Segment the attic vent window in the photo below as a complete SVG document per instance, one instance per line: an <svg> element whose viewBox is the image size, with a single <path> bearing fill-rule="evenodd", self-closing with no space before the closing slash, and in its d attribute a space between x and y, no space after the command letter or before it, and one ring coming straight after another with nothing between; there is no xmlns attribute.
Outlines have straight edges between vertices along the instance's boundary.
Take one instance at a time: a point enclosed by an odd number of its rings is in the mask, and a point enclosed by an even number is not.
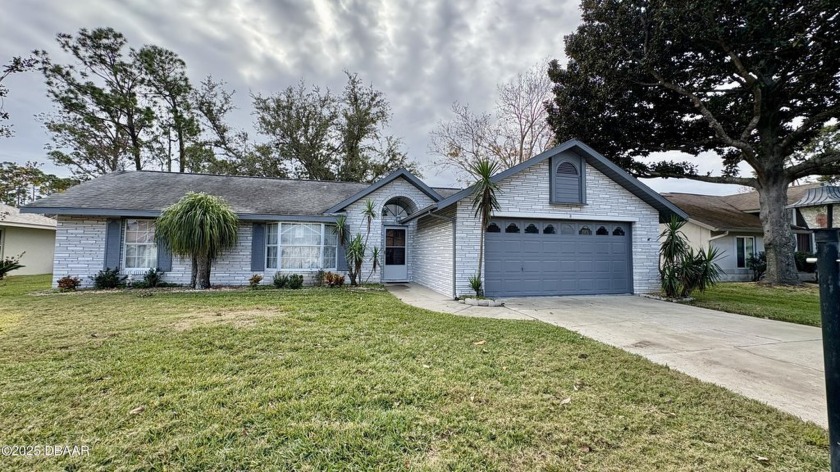
<svg viewBox="0 0 840 472"><path fill-rule="evenodd" d="M552 161L550 177L551 181L550 198L550 203L557 204L581 204L585 203L585 167L584 160L575 155L563 155L552 158Z"/></svg>

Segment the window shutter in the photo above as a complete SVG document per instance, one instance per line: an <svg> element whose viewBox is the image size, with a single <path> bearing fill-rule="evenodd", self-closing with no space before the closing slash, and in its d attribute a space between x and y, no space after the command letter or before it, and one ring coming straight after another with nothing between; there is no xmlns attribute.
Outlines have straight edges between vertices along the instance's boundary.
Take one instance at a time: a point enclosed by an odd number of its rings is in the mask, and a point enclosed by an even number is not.
<svg viewBox="0 0 840 472"><path fill-rule="evenodd" d="M251 269L252 272L261 272L265 270L266 245L265 234L265 224L261 223L254 223L252 227Z"/></svg>
<svg viewBox="0 0 840 472"><path fill-rule="evenodd" d="M106 222L105 249L103 269L117 269L120 265L121 243L121 235L122 221L119 219L108 219Z"/></svg>
<svg viewBox="0 0 840 472"><path fill-rule="evenodd" d="M157 270L164 272L170 272L172 269L172 253L169 249L167 244L161 240L157 240Z"/></svg>
<svg viewBox="0 0 840 472"><path fill-rule="evenodd" d="M348 264L346 258L346 254L344 245L339 244L337 247L337 271L348 271Z"/></svg>

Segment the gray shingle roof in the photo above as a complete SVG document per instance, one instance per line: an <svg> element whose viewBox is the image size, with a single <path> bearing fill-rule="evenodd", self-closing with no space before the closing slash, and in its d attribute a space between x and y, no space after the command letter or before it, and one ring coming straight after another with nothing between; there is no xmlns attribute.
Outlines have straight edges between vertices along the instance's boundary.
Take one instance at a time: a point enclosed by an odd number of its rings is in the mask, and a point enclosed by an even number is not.
<svg viewBox="0 0 840 472"><path fill-rule="evenodd" d="M364 183L276 179L198 174L187 174L145 171L125 171L105 175L73 187L64 192L37 201L23 208L23 212L53 214L90 214L130 216L152 216L177 201L188 191L203 192L224 198L240 216L249 215L310 216L320 215L328 208L367 187Z"/></svg>

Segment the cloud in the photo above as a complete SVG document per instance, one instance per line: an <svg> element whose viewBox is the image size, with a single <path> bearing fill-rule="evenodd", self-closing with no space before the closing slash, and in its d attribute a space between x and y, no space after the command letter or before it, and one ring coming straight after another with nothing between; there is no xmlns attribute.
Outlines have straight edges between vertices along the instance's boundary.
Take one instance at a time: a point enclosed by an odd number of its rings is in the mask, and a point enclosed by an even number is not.
<svg viewBox="0 0 840 472"><path fill-rule="evenodd" d="M133 47L154 44L176 51L187 63L190 76L196 82L211 74L237 91L234 126L253 132L249 93L273 93L301 80L337 91L344 87L344 70L354 72L385 94L393 109L391 133L402 138L410 157L426 165L433 159L428 152L428 134L439 120L448 119L450 103L457 100L477 110L492 109L497 85L547 57L563 59L563 37L572 32L581 19L577 0L554 2L528 0L508 1L451 1L398 2L382 0L187 0L175 3L165 0L61 2L38 0L10 5L0 28L0 38L7 54L19 55L36 48L48 50L61 60L54 39L57 32L74 33L83 27L111 26L125 34ZM34 115L52 110L39 77L35 73L12 77L8 82L11 92L4 106L12 115L17 136L0 142L0 160L46 160L43 148L49 138ZM454 179L424 168L427 179L434 185L454 185Z"/></svg>

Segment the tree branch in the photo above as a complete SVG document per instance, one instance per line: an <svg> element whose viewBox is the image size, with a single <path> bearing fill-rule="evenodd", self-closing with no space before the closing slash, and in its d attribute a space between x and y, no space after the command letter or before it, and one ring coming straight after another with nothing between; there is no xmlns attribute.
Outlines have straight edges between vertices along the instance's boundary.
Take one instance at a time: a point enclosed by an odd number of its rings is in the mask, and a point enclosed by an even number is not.
<svg viewBox="0 0 840 472"><path fill-rule="evenodd" d="M701 114L706 120L719 138L727 145L738 149L743 152L748 159L755 159L756 153L751 145L741 140L735 140L728 135L720 123L703 103L697 95L678 85L666 81L659 73L652 69L648 70L658 82L660 86L673 91L690 99L699 110Z"/></svg>
<svg viewBox="0 0 840 472"><path fill-rule="evenodd" d="M757 180L753 178L749 178L730 176L718 176L695 174L687 174L680 176L676 176L668 174L662 174L655 172L651 172L650 174L643 176L646 178L680 178L718 184L731 184L752 187L757 187Z"/></svg>
<svg viewBox="0 0 840 472"><path fill-rule="evenodd" d="M816 155L806 160L788 168L787 172L790 176L791 181L812 175L832 175L840 173L840 150L835 150Z"/></svg>
<svg viewBox="0 0 840 472"><path fill-rule="evenodd" d="M840 111L840 107L836 106L834 107L828 108L810 117L806 118L800 126L785 137L781 142L779 146L784 150L788 150L795 142L800 137L809 131L814 126L819 126L829 119L837 115Z"/></svg>
<svg viewBox="0 0 840 472"><path fill-rule="evenodd" d="M729 56L737 71L739 76L744 80L745 85L752 89L754 102L753 107L753 115L750 121L741 134L740 140L746 142L751 134L756 128L761 118L762 102L762 91L760 86L758 86L756 78L750 73L741 60L727 44L720 39L718 43L724 51Z"/></svg>

